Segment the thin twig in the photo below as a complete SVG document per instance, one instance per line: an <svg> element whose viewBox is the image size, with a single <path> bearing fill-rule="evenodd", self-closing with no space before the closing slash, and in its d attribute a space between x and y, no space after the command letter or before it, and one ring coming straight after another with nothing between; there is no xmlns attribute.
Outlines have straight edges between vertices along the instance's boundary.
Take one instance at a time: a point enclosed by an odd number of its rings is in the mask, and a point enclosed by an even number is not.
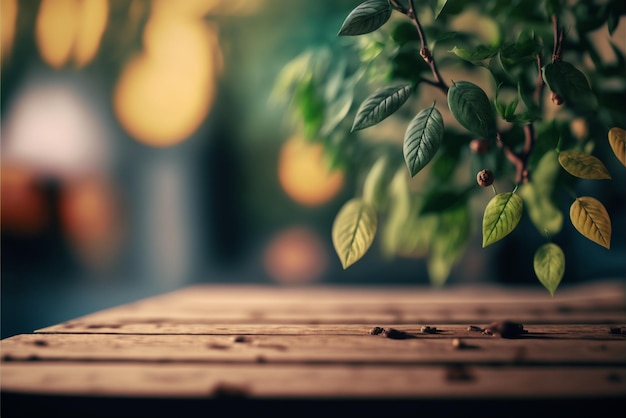
<svg viewBox="0 0 626 418"><path fill-rule="evenodd" d="M534 98L535 102L539 108L541 108L543 92L545 86L545 82L542 75L543 61L542 56L539 54L536 55L537 61L537 65L538 73L537 80L534 93Z"/></svg>
<svg viewBox="0 0 626 418"><path fill-rule="evenodd" d="M427 83L439 88L442 91L447 94L449 89L448 85L444 82L432 53L428 47L426 35L416 13L413 0L409 0L409 8L407 9L396 0L390 0L390 3L393 8L399 12L404 14L412 20L417 29L420 39L421 46L420 51L420 55L429 66L435 80L436 81Z"/></svg>
<svg viewBox="0 0 626 418"><path fill-rule="evenodd" d="M553 14L551 18L553 24L554 42L552 58L552 62L554 63L558 62L562 60L562 50L564 38L564 33L563 29L559 27L559 23L557 15Z"/></svg>

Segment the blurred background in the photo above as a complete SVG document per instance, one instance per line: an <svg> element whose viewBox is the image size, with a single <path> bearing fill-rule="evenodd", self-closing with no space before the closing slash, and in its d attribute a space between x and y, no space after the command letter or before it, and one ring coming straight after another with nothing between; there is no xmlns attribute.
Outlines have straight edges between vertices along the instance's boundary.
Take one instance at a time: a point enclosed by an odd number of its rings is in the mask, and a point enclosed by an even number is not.
<svg viewBox="0 0 626 418"><path fill-rule="evenodd" d="M102 309L196 283L258 283L278 285L339 284L429 284L424 259L383 259L375 244L364 258L344 272L334 252L330 232L333 219L343 203L354 195L354 180L342 172L327 172L320 149L304 142L285 126L283 110L267 104L278 71L304 49L334 43L339 26L359 1L207 0L2 0L1 103L1 326L2 338L30 331ZM482 250L478 233L461 263L453 271L448 283L488 282L537 283L532 270L532 253L543 237L528 238L522 230L505 243ZM610 252L575 237L570 242L575 254L564 281L573 282L601 278L624 277L624 193L612 197L614 241ZM527 261L503 275L501 254L513 251ZM598 262L575 266L580 257Z"/></svg>

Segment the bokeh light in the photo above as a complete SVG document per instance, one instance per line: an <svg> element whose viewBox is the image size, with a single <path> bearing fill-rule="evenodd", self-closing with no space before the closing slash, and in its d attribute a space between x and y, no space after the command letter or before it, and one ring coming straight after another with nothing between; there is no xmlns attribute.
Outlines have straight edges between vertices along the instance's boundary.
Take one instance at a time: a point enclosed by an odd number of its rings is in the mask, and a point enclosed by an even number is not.
<svg viewBox="0 0 626 418"><path fill-rule="evenodd" d="M298 136L293 136L283 143L279 154L278 169L278 176L281 187L291 199L305 206L317 206L329 201L339 193L344 183L344 173L338 170L331 171L327 162L325 153L322 145L309 142Z"/></svg>
<svg viewBox="0 0 626 418"><path fill-rule="evenodd" d="M3 164L1 168L0 178L1 186L1 218L2 230L22 235L31 235L39 233L49 222L47 209L45 200L37 186L37 179L35 175L22 167Z"/></svg>
<svg viewBox="0 0 626 418"><path fill-rule="evenodd" d="M16 22L18 10L18 5L17 0L1 0L0 6L1 8L1 34L2 38L1 45L2 50L1 55L3 61L10 56L12 50L16 29Z"/></svg>
<svg viewBox="0 0 626 418"><path fill-rule="evenodd" d="M53 68L60 68L72 62L76 67L82 67L89 63L97 53L108 19L108 0L41 0L35 31L37 43L42 59Z"/></svg>
<svg viewBox="0 0 626 418"><path fill-rule="evenodd" d="M113 265L118 255L123 237L124 226L120 204L120 200L114 188L103 176L84 178L69 182L65 187L61 196L59 211L63 227L73 249L78 256L89 270L104 271Z"/></svg>
<svg viewBox="0 0 626 418"><path fill-rule="evenodd" d="M171 146L184 141L198 129L206 117L213 103L217 87L217 79L223 64L217 28L189 11L192 2L157 2L153 2L151 14L143 33L144 50L128 62L123 70L115 88L113 102L115 112L120 123L131 136L148 145L160 147Z"/></svg>
<svg viewBox="0 0 626 418"><path fill-rule="evenodd" d="M110 162L112 151L111 135L96 107L86 96L77 83L41 79L34 80L19 94L10 106L3 129L2 162L27 167L41 176L60 177L71 177L94 171L106 169Z"/></svg>
<svg viewBox="0 0 626 418"><path fill-rule="evenodd" d="M309 228L301 227L293 227L278 232L266 247L264 258L265 270L272 279L282 284L304 284L317 281L322 277L328 266L328 254L318 234Z"/></svg>

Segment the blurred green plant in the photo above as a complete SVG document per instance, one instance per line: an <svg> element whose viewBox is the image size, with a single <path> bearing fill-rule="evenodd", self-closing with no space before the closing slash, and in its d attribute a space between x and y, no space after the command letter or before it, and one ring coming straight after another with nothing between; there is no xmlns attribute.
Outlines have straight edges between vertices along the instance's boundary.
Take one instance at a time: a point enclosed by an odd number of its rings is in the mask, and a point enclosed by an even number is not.
<svg viewBox="0 0 626 418"><path fill-rule="evenodd" d="M337 34L353 42L307 50L283 68L271 96L288 107L292 120L309 140L323 143L330 158L330 168L348 170L358 177L361 188L339 211L332 226L332 240L344 270L363 257L380 231L383 252L389 256L426 256L431 283L442 286L468 246L476 211L482 218L483 248L507 237L518 225L525 212L547 242L535 250L533 265L537 278L553 296L565 273L565 253L551 239L562 230L565 208L560 205L559 194L568 195L570 222L581 235L609 250L611 241L611 219L604 205L594 197L574 194L576 179L608 180L612 177L600 158L592 155L597 146L608 144L621 163L626 166L625 116L626 64L624 53L610 39L626 9L622 0L570 2L562 0L487 0L476 4L460 0L365 0L349 12ZM392 115L406 127L402 144L373 138L381 135L382 129L368 137L365 133ZM616 59L607 60L590 35L599 29L608 32L609 48ZM486 204L471 204L486 187L495 194ZM482 86L463 78L488 74ZM470 30L456 25L465 16L471 16ZM428 98L438 94L448 105ZM442 75L449 72L460 79L453 80ZM509 191L497 192L496 183Z"/></svg>

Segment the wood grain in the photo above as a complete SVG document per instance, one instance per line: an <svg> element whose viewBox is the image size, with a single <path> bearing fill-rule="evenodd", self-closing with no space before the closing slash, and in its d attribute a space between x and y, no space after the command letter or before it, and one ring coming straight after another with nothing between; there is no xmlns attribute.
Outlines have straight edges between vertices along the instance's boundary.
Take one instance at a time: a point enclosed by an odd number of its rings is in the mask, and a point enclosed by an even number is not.
<svg viewBox="0 0 626 418"><path fill-rule="evenodd" d="M163 416L156 400L172 399L174 408L189 408L190 400L243 399L358 399L361 405L372 399L410 399L450 409L450 401L487 400L493 415L482 409L475 416L528 416L545 400L572 416L581 411L581 402L588 399L593 408L626 401L626 288L621 280L562 288L553 299L543 288L484 286L439 289L411 287L298 287L198 285L95 313L0 341L2 402L7 407L2 416L20 416L26 412L47 413L51 406L63 416L119 413L113 400L134 400L142 416ZM522 324L524 331L516 338L504 338L480 332L493 321L510 320ZM396 330L403 339L371 334L374 327ZM379 415L364 405L358 417ZM269 412L280 417L285 408L277 406ZM314 416L331 413L320 407ZM417 416L412 403L407 416ZM254 405L244 415L257 414ZM464 407L459 407L467 417L473 415Z"/></svg>

